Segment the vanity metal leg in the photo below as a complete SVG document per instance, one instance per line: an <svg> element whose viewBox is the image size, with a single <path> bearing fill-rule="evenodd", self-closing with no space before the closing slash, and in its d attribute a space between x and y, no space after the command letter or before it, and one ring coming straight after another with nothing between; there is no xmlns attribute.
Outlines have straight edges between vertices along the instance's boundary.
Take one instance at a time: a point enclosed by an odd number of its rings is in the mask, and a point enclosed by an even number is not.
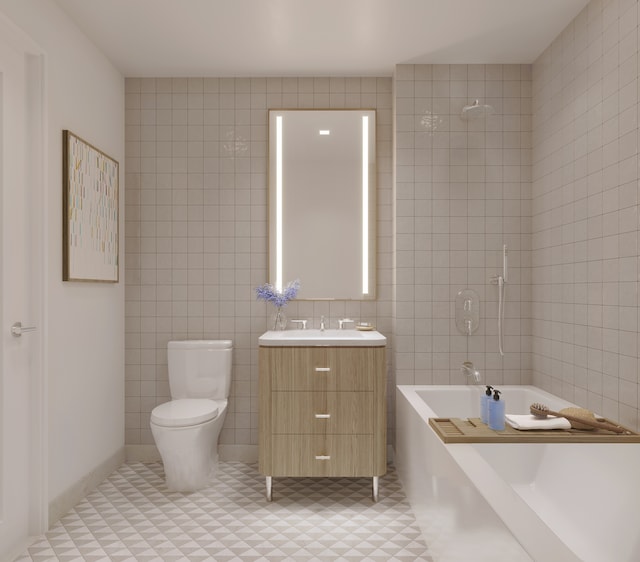
<svg viewBox="0 0 640 562"><path fill-rule="evenodd" d="M379 477L377 476L373 476L372 479L372 498L374 502L377 502L379 497Z"/></svg>
<svg viewBox="0 0 640 562"><path fill-rule="evenodd" d="M270 476L266 476L266 498L268 502L272 502L272 477Z"/></svg>

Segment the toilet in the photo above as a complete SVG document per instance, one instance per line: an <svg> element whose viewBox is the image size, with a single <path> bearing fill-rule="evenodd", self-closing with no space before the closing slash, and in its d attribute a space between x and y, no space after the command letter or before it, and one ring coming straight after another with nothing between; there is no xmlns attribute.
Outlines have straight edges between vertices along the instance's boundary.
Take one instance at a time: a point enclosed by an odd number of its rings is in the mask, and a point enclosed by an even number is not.
<svg viewBox="0 0 640 562"><path fill-rule="evenodd" d="M198 490L208 485L217 465L217 443L227 410L230 387L232 358L232 340L227 340L168 341L167 352L171 401L156 406L151 413L150 425L155 442L163 462L168 490L186 492Z"/></svg>

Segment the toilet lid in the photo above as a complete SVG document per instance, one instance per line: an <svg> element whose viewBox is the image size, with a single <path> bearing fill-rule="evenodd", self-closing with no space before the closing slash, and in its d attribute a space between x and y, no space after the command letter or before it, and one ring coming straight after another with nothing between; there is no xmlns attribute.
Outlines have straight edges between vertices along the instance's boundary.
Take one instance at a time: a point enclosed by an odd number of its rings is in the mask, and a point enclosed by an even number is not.
<svg viewBox="0 0 640 562"><path fill-rule="evenodd" d="M207 399L177 399L159 405L154 408L151 414L151 422L157 425L168 427L179 427L195 425L208 421L216 417L218 410L218 405L214 401Z"/></svg>

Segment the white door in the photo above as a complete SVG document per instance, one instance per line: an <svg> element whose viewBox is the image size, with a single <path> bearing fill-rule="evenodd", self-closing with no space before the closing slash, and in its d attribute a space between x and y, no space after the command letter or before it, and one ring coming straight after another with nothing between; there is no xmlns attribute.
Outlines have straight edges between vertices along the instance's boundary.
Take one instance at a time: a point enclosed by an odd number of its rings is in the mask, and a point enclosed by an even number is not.
<svg viewBox="0 0 640 562"><path fill-rule="evenodd" d="M7 26L7 22L0 20L0 219L1 256L0 261L0 361L2 370L0 380L0 559L23 547L29 535L42 532L46 516L42 512L44 463L42 425L43 418L42 363L43 336L40 330L42 318L42 195L42 83L38 59L30 56L16 30ZM11 326L18 322L23 323L22 335L19 329L12 333ZM32 326L36 330L24 331Z"/></svg>

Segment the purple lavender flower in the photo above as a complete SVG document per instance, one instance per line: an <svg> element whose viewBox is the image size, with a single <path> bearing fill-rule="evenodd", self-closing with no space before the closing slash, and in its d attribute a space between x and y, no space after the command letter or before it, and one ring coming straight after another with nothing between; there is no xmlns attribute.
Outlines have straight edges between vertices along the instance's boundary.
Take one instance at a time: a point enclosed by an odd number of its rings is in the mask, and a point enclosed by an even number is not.
<svg viewBox="0 0 640 562"><path fill-rule="evenodd" d="M285 306L291 300L295 298L300 287L300 282L298 279L287 284L282 291L278 291L272 284L267 283L255 288L257 299L272 303L278 308Z"/></svg>

